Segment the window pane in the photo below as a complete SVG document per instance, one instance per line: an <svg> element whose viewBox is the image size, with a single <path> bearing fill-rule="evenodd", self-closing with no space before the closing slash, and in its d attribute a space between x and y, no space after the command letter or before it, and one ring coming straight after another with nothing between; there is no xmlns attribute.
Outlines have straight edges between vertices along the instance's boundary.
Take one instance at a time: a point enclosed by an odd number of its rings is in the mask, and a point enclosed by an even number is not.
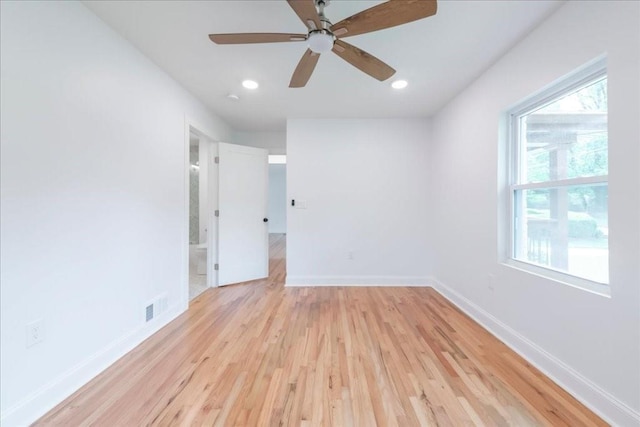
<svg viewBox="0 0 640 427"><path fill-rule="evenodd" d="M526 115L520 116L520 142L523 149L521 161L520 183L529 183L580 177L601 176L608 174L607 79L603 78Z"/></svg>
<svg viewBox="0 0 640 427"><path fill-rule="evenodd" d="M591 185L530 190L516 190L514 194L515 209L514 254L516 259L540 265L601 283L608 283L608 184Z"/></svg>

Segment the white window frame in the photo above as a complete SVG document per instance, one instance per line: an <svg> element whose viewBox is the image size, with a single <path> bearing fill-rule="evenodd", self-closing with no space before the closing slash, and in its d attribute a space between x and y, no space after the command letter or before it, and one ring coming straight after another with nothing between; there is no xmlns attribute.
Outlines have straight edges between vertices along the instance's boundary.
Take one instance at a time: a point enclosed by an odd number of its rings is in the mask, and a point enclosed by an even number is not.
<svg viewBox="0 0 640 427"><path fill-rule="evenodd" d="M505 264L516 269L605 296L610 296L610 287L608 283L602 283L576 276L566 272L515 258L516 246L516 235L515 231L516 219L515 195L517 191L526 190L579 186L594 184L603 184L608 185L608 174L603 176L581 177L550 181L530 183L521 183L520 171L521 167L521 157L520 118L592 83L607 76L606 58L600 58L585 66L570 75L559 80L540 92L522 101L509 110L506 115L507 124L508 166L508 209L509 229L506 235L508 239L506 246L507 251Z"/></svg>

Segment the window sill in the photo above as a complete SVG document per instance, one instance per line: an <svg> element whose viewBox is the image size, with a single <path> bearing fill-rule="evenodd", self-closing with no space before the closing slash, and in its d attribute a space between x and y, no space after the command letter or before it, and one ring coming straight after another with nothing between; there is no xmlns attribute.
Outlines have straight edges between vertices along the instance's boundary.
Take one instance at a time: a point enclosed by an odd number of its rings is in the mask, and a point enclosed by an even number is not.
<svg viewBox="0 0 640 427"><path fill-rule="evenodd" d="M514 259L508 259L502 264L513 269L534 275L558 283L576 288L607 298L611 298L610 286L607 284L600 283L570 275L565 273Z"/></svg>

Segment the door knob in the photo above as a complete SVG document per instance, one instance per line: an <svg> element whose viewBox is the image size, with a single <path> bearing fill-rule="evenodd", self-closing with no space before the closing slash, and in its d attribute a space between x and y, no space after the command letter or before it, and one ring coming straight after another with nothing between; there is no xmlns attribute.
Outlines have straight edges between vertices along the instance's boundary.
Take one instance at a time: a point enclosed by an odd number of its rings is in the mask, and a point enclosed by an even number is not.
<svg viewBox="0 0 640 427"><path fill-rule="evenodd" d="M266 222L264 223L268 222L268 218L263 218L263 222Z"/></svg>

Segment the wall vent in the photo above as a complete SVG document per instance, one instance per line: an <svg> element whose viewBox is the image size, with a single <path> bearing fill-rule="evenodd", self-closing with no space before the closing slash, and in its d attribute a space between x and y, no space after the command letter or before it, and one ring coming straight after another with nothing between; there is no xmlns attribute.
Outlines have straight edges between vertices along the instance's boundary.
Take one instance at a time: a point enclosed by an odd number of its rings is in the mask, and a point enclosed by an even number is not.
<svg viewBox="0 0 640 427"><path fill-rule="evenodd" d="M153 299L149 301L145 307L145 316L146 322L148 322L156 317L161 315L168 310L168 295L166 292L157 296Z"/></svg>
<svg viewBox="0 0 640 427"><path fill-rule="evenodd" d="M154 304L151 304L147 306L145 310L146 314L146 322L148 322L153 319L154 315Z"/></svg>

